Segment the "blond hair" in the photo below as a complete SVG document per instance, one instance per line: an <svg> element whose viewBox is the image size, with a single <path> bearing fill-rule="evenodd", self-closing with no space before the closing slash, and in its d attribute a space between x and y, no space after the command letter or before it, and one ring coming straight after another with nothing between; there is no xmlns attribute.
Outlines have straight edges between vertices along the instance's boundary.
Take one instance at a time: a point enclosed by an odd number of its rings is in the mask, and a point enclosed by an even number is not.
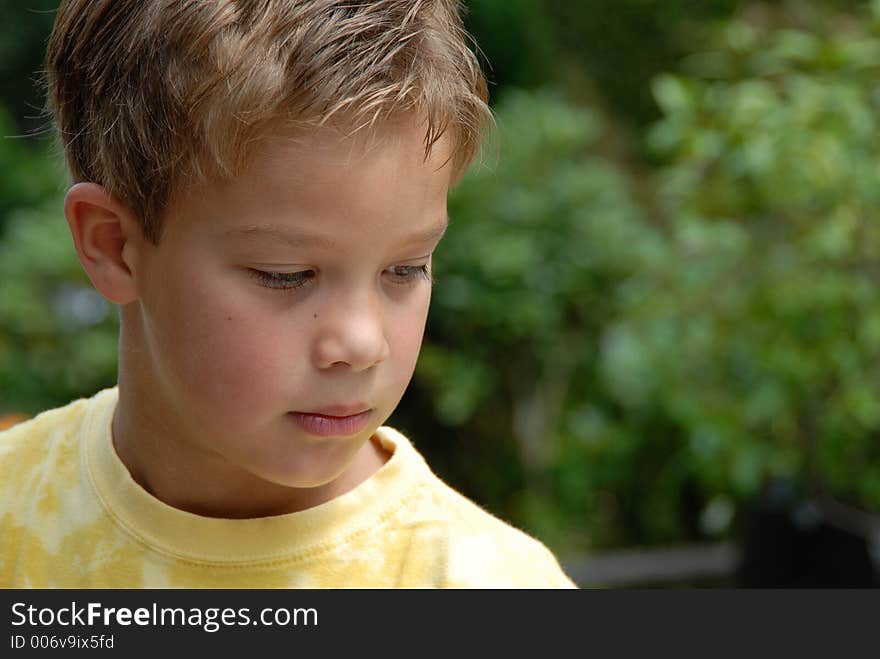
<svg viewBox="0 0 880 659"><path fill-rule="evenodd" d="M485 80L467 41L457 0L67 0L61 3L47 50L46 69L49 108L55 120L73 180L97 182L122 201L140 218L145 235L156 244L160 240L163 214L172 196L190 184L236 175L256 143L270 131L315 128L331 123L354 133L403 113L415 113L426 121L425 158L441 135L449 137L455 179L467 168L477 152L490 115Z"/></svg>

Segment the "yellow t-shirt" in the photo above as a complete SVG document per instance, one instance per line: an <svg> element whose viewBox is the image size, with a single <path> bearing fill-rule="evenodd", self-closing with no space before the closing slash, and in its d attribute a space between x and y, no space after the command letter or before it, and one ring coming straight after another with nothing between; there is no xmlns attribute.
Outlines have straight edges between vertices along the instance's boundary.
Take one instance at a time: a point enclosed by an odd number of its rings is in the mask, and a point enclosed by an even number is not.
<svg viewBox="0 0 880 659"><path fill-rule="evenodd" d="M146 492L131 477L113 449L110 429L119 389L111 388L43 414L0 433L0 587L53 588L219 587L224 588L419 588L430 587L527 588L574 587L549 550L538 541L492 516L436 478L406 437L391 428L381 427L375 435L392 456L374 475L338 498L303 511L271 517L233 520L203 517L172 508Z"/></svg>

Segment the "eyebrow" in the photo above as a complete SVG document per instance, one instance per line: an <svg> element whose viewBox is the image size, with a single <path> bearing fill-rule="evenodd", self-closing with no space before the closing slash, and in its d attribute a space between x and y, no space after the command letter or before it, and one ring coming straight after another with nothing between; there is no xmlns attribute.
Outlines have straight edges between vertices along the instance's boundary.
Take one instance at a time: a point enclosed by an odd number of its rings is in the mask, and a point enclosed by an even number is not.
<svg viewBox="0 0 880 659"><path fill-rule="evenodd" d="M269 224L253 224L227 230L222 235L226 237L235 237L250 240L268 239L285 243L290 246L299 248L314 247L330 250L336 246L335 242L330 238L320 235ZM406 246L424 244L439 240L445 233L449 224L449 218L446 214L439 223L425 230L407 236L401 243Z"/></svg>

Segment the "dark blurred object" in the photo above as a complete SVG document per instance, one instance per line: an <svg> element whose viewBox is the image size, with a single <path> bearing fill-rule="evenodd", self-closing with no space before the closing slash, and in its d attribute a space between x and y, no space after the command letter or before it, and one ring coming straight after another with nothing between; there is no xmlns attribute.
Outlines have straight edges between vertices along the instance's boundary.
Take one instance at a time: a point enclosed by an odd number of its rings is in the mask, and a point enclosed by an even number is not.
<svg viewBox="0 0 880 659"><path fill-rule="evenodd" d="M42 62L49 33L54 22L55 11L60 0L0 0L0 16L4 17L0 25L0 102L11 114L16 124L14 134L19 136L44 131L49 123L43 111L43 94L38 81L42 74ZM5 138L11 133L5 133L0 137Z"/></svg>
<svg viewBox="0 0 880 659"><path fill-rule="evenodd" d="M735 578L736 587L797 588L863 588L880 587L880 576L877 565L877 540L880 536L880 516L867 514L832 501L816 502L799 498L794 488L781 480L769 484L761 498L746 514L741 557Z"/></svg>

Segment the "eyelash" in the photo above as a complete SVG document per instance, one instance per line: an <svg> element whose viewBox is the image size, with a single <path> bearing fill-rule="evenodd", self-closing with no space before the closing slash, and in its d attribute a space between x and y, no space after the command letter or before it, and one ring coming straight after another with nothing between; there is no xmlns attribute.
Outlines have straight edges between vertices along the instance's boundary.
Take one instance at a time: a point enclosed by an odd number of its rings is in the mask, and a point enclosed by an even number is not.
<svg viewBox="0 0 880 659"><path fill-rule="evenodd" d="M306 285L315 277L315 272L311 270L292 272L271 272L249 269L249 272L263 287L289 292ZM428 264L417 266L392 266L389 270L404 271L396 274L392 273L392 281L396 284L403 285L412 284L421 279L433 282L432 274Z"/></svg>
<svg viewBox="0 0 880 659"><path fill-rule="evenodd" d="M414 283L417 279L422 279L433 283L434 282L430 268L427 264L416 266L393 266L388 270L402 270L403 274L394 274L395 283L403 284Z"/></svg>
<svg viewBox="0 0 880 659"><path fill-rule="evenodd" d="M255 278L259 284L267 288L287 291L291 291L301 287L307 285L310 280L314 278L314 271L310 270L286 273L287 272L269 272L252 269L249 269L249 274Z"/></svg>

